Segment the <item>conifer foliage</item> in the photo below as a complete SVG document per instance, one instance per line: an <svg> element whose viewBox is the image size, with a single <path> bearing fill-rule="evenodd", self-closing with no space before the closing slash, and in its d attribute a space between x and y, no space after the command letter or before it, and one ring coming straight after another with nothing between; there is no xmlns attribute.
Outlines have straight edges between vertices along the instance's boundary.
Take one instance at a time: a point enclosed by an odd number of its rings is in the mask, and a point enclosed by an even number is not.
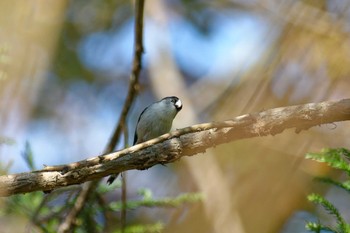
<svg viewBox="0 0 350 233"><path fill-rule="evenodd" d="M334 149L325 149L318 153L308 153L306 156L307 159L311 159L323 163L325 163L329 166L335 169L343 171L347 175L345 181L338 181L331 178L325 177L317 177L316 180L325 183L338 187L346 191L345 194L350 192L350 150L343 148L338 148ZM313 193L308 196L308 200L314 203L314 204L321 205L328 213L334 217L336 222L335 226L331 226L325 225L320 222L309 222L306 224L306 228L311 231L318 233L324 232L345 233L350 233L350 226L343 217L337 208L333 204L320 194Z"/></svg>

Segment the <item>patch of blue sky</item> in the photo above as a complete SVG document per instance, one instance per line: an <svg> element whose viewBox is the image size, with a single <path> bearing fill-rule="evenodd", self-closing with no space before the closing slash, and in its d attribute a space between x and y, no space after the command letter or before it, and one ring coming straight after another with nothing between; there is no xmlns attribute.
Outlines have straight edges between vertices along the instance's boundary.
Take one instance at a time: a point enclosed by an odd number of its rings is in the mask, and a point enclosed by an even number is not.
<svg viewBox="0 0 350 233"><path fill-rule="evenodd" d="M101 31L93 33L84 38L81 42L78 49L78 53L81 60L86 67L92 70L101 71L115 72L119 73L121 72L125 72L129 69L132 60L133 46L133 24L130 20L117 31Z"/></svg>
<svg viewBox="0 0 350 233"><path fill-rule="evenodd" d="M169 26L170 43L169 46L176 59L176 61L181 67L195 76L200 75L204 75L209 72L216 73L218 77L223 76L233 70L248 68L257 62L265 50L272 38L267 35L269 28L268 22L257 16L249 14L231 12L216 16L212 24L212 32L208 35L203 35L191 24L183 19L177 19L170 21ZM83 39L79 48L80 57L85 65L92 70L114 72L128 72L132 60L133 38L133 21L128 21L117 31L101 31L92 34ZM158 36L167 37L163 29L159 27L150 20L145 20L145 33L144 37L145 51L144 61L147 66L148 54L148 48L152 48L152 43L157 43L163 39Z"/></svg>
<svg viewBox="0 0 350 233"><path fill-rule="evenodd" d="M236 70L246 69L257 62L263 53L267 45L265 40L268 28L268 24L260 18L246 14L226 14L217 16L212 24L213 32L208 35L203 35L191 25L184 21L179 20L171 24L171 28L174 50L177 60L186 70L192 70L198 74L213 73L217 75L211 75L208 77L225 77L227 73L231 73Z"/></svg>

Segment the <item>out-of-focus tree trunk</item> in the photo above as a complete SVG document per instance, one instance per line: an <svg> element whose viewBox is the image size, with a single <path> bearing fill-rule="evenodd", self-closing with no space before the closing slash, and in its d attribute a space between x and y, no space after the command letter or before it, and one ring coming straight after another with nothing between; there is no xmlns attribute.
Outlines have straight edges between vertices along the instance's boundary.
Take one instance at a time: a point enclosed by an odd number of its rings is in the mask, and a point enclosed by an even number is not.
<svg viewBox="0 0 350 233"><path fill-rule="evenodd" d="M46 72L50 64L54 51L57 40L64 18L67 1L39 0L32 1L18 0L12 1L0 1L0 125L1 127L0 136L12 137L17 138L23 130L34 106L39 94L39 90L46 76Z"/></svg>
<svg viewBox="0 0 350 233"><path fill-rule="evenodd" d="M61 28L67 3L67 0L29 0L16 0L10 1L4 0L0 2L0 141L5 138L10 138L15 140L20 139L26 129L26 125L30 117L40 92L39 91L45 79L47 69L48 69L54 53L55 47ZM6 219L6 224L1 224L3 232L21 232L28 219L22 219L18 216L14 219L10 218ZM10 150L17 150L13 147L2 147L0 143L1 152L6 156L6 160L11 159L8 155L18 155L18 151L14 152Z"/></svg>
<svg viewBox="0 0 350 233"><path fill-rule="evenodd" d="M235 206L231 197L228 182L217 162L216 157L207 152L208 155L197 157L196 160L183 160L187 166L192 178L197 186L199 191L203 193L206 201L203 203L207 219L215 232L230 233L230 232L241 233L245 232L239 215L232 206ZM159 43L152 42L160 46L153 48L149 48L151 56L154 55L150 61L149 67L152 86L154 93L160 98L169 95L177 95L184 101L184 113L181 119L181 125L178 124L179 127L185 127L199 122L198 113L195 111L196 107L190 105L192 102L187 91L186 85L182 76L178 71L174 62L168 45L170 45L169 36L167 32L168 25L167 24L166 11L162 1L153 1L148 3L148 13L155 21L159 28L157 32L161 34Z"/></svg>

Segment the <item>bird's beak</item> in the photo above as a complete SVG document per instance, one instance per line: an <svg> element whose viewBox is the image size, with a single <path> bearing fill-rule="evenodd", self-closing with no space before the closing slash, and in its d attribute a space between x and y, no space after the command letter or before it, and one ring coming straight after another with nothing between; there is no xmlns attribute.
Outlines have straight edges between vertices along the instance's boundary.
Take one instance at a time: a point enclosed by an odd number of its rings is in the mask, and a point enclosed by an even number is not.
<svg viewBox="0 0 350 233"><path fill-rule="evenodd" d="M182 108L182 104L181 100L177 100L175 103L175 106L178 111L180 111Z"/></svg>

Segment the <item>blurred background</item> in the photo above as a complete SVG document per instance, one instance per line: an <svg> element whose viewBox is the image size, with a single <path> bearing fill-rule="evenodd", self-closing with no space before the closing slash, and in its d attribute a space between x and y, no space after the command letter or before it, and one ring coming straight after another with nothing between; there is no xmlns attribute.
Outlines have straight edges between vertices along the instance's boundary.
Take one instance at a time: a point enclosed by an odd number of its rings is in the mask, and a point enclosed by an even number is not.
<svg viewBox="0 0 350 233"><path fill-rule="evenodd" d="M345 98L349 97L350 79L350 2L346 0L219 0L215 1L195 0L151 0L145 5L143 70L140 79L140 90L128 119L129 136L127 142L131 142L138 115L149 104L166 96L175 95L182 99L184 107L175 120L173 128L182 128L196 123L225 120L246 113L261 111L270 108ZM21 156L27 141L31 144L36 168L41 169L43 164L52 165L68 163L98 155L103 151L118 119L126 96L132 62L133 42L133 1L115 0L29 1L28 0L0 1L0 162L2 168L9 169L9 173L25 172L30 170ZM305 218L313 218L317 209L307 203L306 195L316 189L320 189L344 211L349 209L349 200L340 198L337 190L327 190L325 186L320 187L311 180L315 176L329 173L327 167L303 159L305 153L329 147L349 147L349 123L338 123L330 125L323 125L297 134L290 129L279 135L242 140L223 145L197 156L185 158L166 167L157 166L145 171L128 171L128 194L130 199L137 198L137 189L150 188L156 197L174 196L186 192L202 192L205 198L203 202L176 209L139 209L128 214L129 222L165 222L165 232L267 232L304 232ZM29 219L21 218L10 218L0 220L5 227L23 232ZM120 198L119 189L115 194L106 195L106 200ZM117 149L123 148L124 142L120 141Z"/></svg>

